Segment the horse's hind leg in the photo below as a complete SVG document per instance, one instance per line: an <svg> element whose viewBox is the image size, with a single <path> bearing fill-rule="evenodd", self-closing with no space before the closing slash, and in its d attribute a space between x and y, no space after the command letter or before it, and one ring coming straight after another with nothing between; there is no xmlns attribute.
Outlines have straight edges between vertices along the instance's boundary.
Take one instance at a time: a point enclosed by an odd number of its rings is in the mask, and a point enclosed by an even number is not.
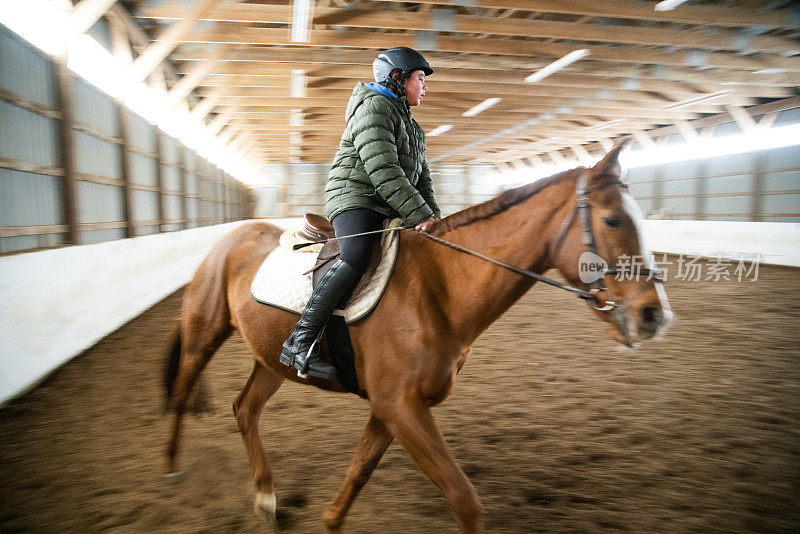
<svg viewBox="0 0 800 534"><path fill-rule="evenodd" d="M173 386L171 404L175 411L173 426L167 449L167 474L176 474L176 458L183 417L194 387L201 372L216 351L232 333L233 329L227 314L220 313L211 324L206 324L205 319L199 316L184 319L185 323L181 329L182 345L178 373Z"/></svg>
<svg viewBox="0 0 800 534"><path fill-rule="evenodd" d="M265 518L277 531L276 510L276 501L273 482L273 475L258 432L258 423L261 412L266 402L279 388L284 381L284 377L275 375L256 360L254 368L243 389L233 404L233 409L247 452L253 472L256 489L254 504L256 514Z"/></svg>
<svg viewBox="0 0 800 534"><path fill-rule="evenodd" d="M365 428L360 442L353 456L345 481L336 497L325 510L323 517L328 532L332 533L339 532L344 521L346 515L359 492L367 482L393 439L392 435L387 430L382 422L372 415Z"/></svg>

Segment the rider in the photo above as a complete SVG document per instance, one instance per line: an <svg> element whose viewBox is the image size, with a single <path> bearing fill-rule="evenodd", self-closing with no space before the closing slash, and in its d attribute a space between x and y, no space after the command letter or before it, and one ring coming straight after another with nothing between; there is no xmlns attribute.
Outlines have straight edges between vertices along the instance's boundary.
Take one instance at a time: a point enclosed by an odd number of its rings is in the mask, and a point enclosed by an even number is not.
<svg viewBox="0 0 800 534"><path fill-rule="evenodd" d="M368 84L358 83L349 100L345 116L347 123L334 159L325 191L326 213L334 228L336 237L383 229L384 220L398 217L419 230L428 231L440 217L440 210L435 201L430 173L425 156L425 142L423 130L411 116L410 107L420 105L427 88L424 78L434 72L421 53L406 47L397 47L381 52L373 62L374 81ZM337 377L335 368L321 359L317 351L310 353L311 345L336 307L343 306L367 268L373 246L378 241L377 234L339 240L341 254L314 291L291 335L284 344L280 360L284 365L296 367L298 374L330 379Z"/></svg>

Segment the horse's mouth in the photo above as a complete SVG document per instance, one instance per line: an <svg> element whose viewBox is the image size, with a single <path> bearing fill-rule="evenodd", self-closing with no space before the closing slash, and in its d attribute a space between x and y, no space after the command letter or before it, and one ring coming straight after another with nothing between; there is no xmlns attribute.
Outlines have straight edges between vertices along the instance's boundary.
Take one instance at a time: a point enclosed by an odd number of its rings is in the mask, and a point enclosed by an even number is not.
<svg viewBox="0 0 800 534"><path fill-rule="evenodd" d="M668 309L664 310L660 308L633 311L617 308L611 312L612 318L608 325L610 336L616 342L629 348L636 348L644 341L660 338L669 328L674 321L673 313Z"/></svg>

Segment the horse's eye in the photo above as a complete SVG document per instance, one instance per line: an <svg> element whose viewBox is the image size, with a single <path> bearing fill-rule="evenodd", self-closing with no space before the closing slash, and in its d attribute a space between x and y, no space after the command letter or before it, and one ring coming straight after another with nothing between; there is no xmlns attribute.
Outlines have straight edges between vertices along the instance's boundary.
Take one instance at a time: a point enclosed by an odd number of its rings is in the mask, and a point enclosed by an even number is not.
<svg viewBox="0 0 800 534"><path fill-rule="evenodd" d="M614 228L618 228L619 227L621 223L621 219L619 217L615 217L611 216L613 217L606 217L603 219L605 223L608 227Z"/></svg>

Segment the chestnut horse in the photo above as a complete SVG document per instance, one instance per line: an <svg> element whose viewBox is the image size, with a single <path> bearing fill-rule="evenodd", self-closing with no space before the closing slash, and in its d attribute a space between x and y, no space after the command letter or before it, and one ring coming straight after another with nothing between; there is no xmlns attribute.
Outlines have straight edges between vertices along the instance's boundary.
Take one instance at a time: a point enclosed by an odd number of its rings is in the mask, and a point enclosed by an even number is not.
<svg viewBox="0 0 800 534"><path fill-rule="evenodd" d="M371 413L341 489L322 514L327 532L339 532L352 503L392 441L396 438L424 474L441 490L463 532L481 532L481 507L475 489L452 456L430 410L446 398L477 337L534 285L533 279L444 246L414 231L403 231L394 272L380 303L368 316L350 325L360 395L370 401ZM262 407L287 379L332 391L344 391L336 381L297 377L295 370L278 363L281 346L298 317L286 311L258 303L250 295L250 283L266 255L277 246L282 230L265 222L251 222L236 229L217 243L184 291L179 332L171 351L172 376L167 380L176 417L167 452L167 472L174 473L182 417L199 374L220 345L237 329L255 355L254 369L232 407L254 472L256 512L275 524L276 503L271 469L257 430ZM516 188L441 220L430 234L476 250L496 259L540 274L555 268L575 288L589 288L579 278L579 256L587 250L582 240L587 225L594 237L594 250L612 266L621 257L646 255L639 227L640 212L620 181L619 146L591 168L578 168ZM668 325L671 314L661 282L649 277L615 277L606 273L603 291L622 304L613 310L593 310L608 326L612 339L630 346L653 336ZM574 217L578 182L586 184L589 217Z"/></svg>

